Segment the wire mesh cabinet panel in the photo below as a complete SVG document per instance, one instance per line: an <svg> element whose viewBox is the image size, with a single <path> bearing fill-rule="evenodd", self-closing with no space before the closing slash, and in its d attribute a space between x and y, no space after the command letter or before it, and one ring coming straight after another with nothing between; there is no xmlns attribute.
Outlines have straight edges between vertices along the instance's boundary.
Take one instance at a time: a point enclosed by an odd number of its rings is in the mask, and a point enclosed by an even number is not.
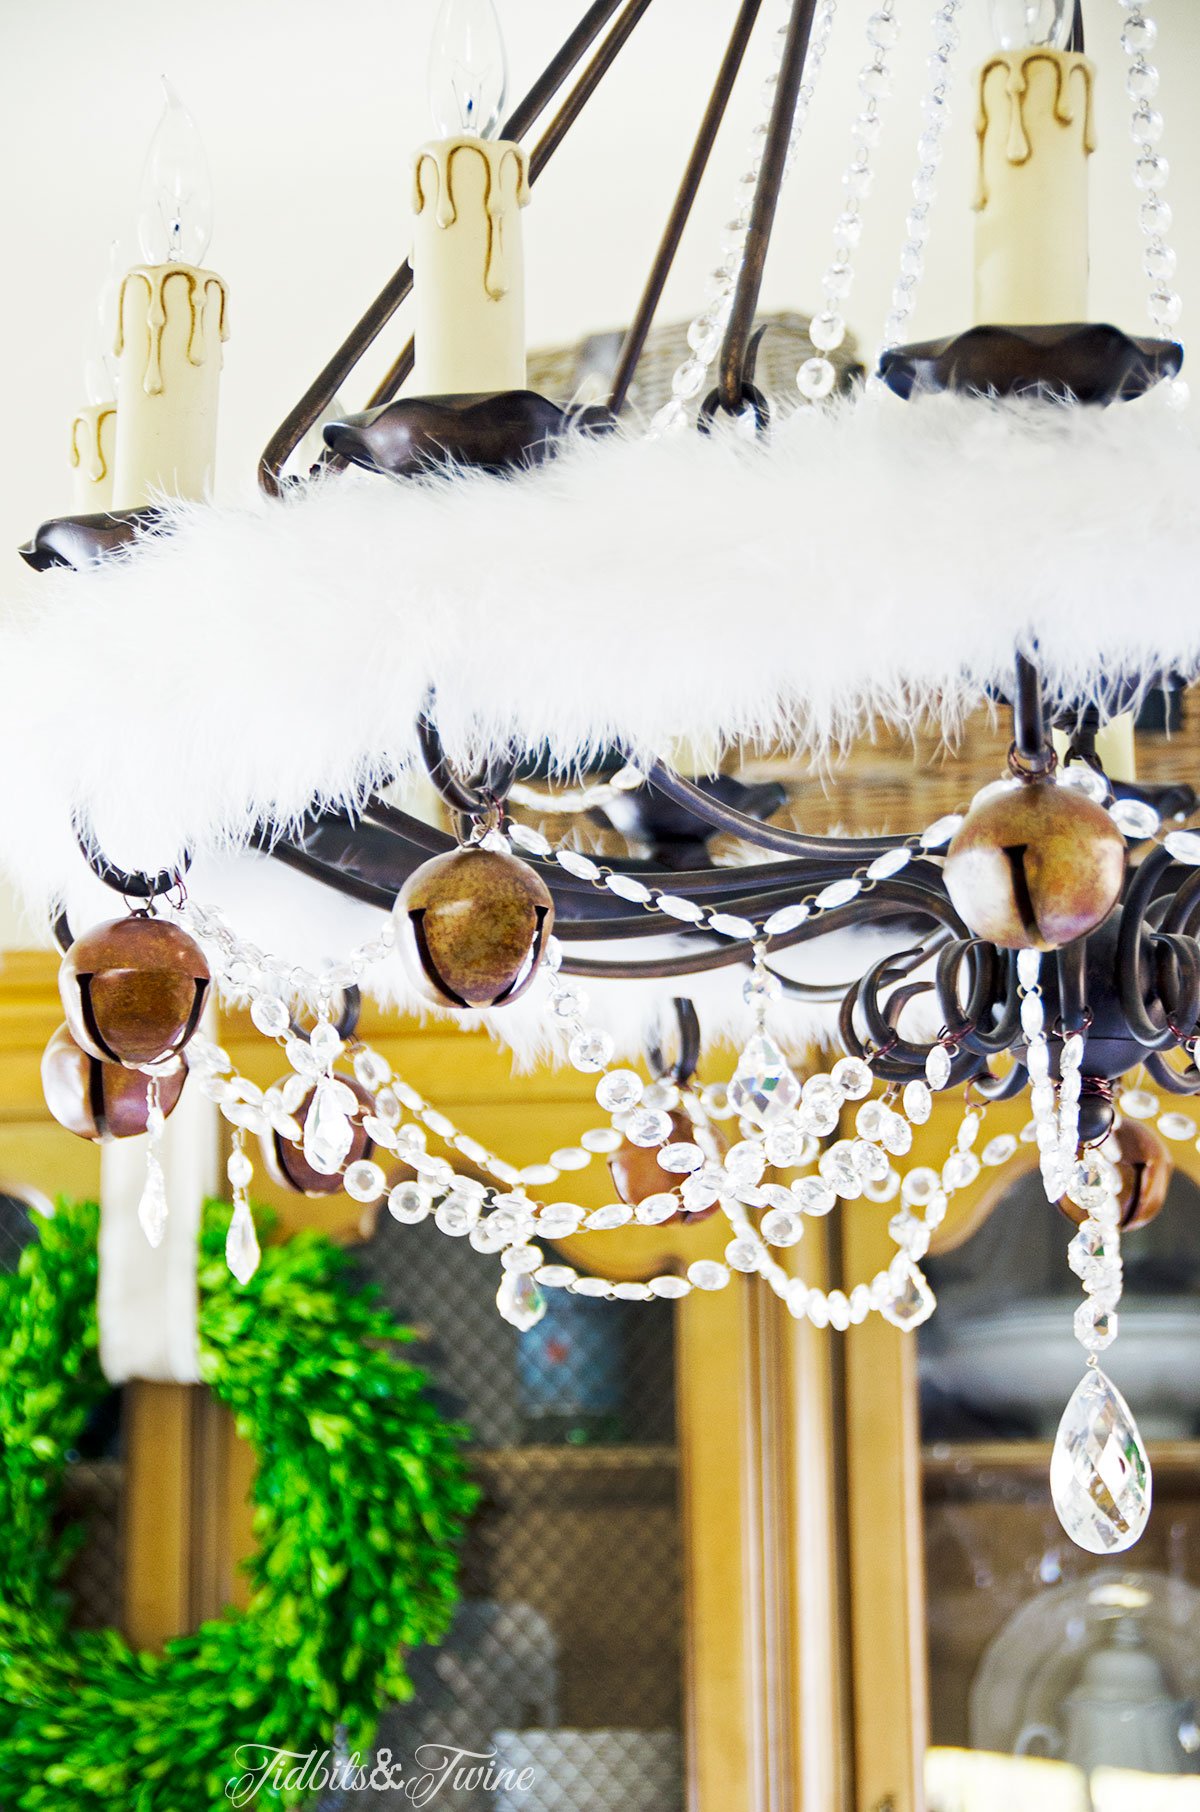
<svg viewBox="0 0 1200 1812"><path fill-rule="evenodd" d="M522 1337L494 1309L496 1263L427 1225L400 1230L385 1218L359 1254L360 1271L382 1288L391 1308L422 1333L426 1363L449 1409L473 1429L471 1463L482 1496L464 1552L463 1601L447 1643L413 1659L415 1699L386 1713L378 1741L405 1777L451 1768L437 1802L453 1808L553 1807L558 1812L668 1812L683 1805L682 1656L685 1624L674 1388L674 1315L670 1304L611 1304L553 1292L545 1321ZM382 1788L354 1802L399 1807L410 1802L401 1789Z"/></svg>

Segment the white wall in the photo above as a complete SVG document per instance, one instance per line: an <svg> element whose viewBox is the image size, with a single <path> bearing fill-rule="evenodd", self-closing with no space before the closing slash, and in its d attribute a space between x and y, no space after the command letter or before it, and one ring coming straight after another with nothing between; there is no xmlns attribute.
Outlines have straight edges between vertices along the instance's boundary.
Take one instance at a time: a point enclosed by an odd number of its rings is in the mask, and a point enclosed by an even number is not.
<svg viewBox="0 0 1200 1812"><path fill-rule="evenodd" d="M230 282L233 321L222 394L221 486L227 496L252 482L255 458L270 433L406 249L409 151L429 130L424 68L436 0L120 0L0 0L0 198L6 279L0 286L0 332L8 403L0 501L0 599L20 582L12 549L41 518L69 506L65 430L80 399L83 340L111 237L131 235L141 162L160 109L157 75L168 72L202 128L212 168L217 222L209 260ZM537 188L528 221L530 339L547 344L627 319L734 11L734 0L656 0L610 79ZM820 93L791 183L765 289L767 305L813 305L836 211L869 0L842 0ZM1117 0L1085 0L1090 48L1101 64L1100 150L1094 161L1094 312L1139 331L1146 327ZM913 163L931 4L900 0L899 70L849 316L869 346L887 309ZM987 44L985 0L967 0L955 110L927 280L914 330L932 333L968 323L973 117L968 68ZM1200 9L1194 0L1159 0L1159 58L1183 294L1200 278ZM755 47L666 301L667 314L688 315L698 306L758 109L766 45ZM585 0L499 0L510 49L511 95L521 93ZM353 406L400 342L399 323L348 402ZM770 26L784 15L782 0L765 0Z"/></svg>

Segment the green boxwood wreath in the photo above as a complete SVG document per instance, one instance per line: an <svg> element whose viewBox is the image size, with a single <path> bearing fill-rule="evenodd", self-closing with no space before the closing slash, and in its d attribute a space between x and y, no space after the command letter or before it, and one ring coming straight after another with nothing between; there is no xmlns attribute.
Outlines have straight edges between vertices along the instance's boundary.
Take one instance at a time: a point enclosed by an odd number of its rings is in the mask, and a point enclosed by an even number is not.
<svg viewBox="0 0 1200 1812"><path fill-rule="evenodd" d="M458 1446L464 1431L447 1423L427 1397L425 1375L395 1352L410 1337L369 1293L351 1287L342 1250L311 1231L264 1250L260 1271L245 1288L231 1278L223 1257L229 1207L209 1203L201 1240L199 1336L203 1376L256 1449L255 1553L250 1606L170 1642L161 1656L133 1652L116 1631L74 1632L61 1580L73 1546L52 1521L68 1455L106 1386L96 1356L97 1207L60 1203L11 1274L0 1277L0 1806L9 1812L196 1812L224 1806L236 1749L247 1742L304 1752L329 1746L336 1726L365 1754L381 1704L409 1694L402 1651L443 1637L456 1601L457 1544L474 1499ZM257 1803L284 1803L264 1788Z"/></svg>

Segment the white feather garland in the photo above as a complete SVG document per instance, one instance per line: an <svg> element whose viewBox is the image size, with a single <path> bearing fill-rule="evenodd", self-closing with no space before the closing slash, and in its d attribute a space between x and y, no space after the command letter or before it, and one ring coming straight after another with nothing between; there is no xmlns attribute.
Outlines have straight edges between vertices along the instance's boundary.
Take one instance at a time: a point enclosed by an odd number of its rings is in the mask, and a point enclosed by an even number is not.
<svg viewBox="0 0 1200 1812"><path fill-rule="evenodd" d="M166 532L104 568L39 577L15 601L2 634L7 708L0 726L0 859L34 907L69 892L80 869L70 818L82 807L111 858L129 868L170 864L184 844L204 853L239 847L257 822L291 822L314 801L347 802L416 760L412 722L431 687L448 752L467 766L488 746L546 747L564 770L617 740L645 757L684 738L707 747L750 736L822 751L875 716L903 724L928 713L951 730L990 687L1008 681L1015 645L1035 646L1049 686L1068 696L1100 701L1117 673L1196 668L1200 653L1195 581L1200 553L1200 446L1193 428L1153 399L1104 411L933 398L910 406L874 396L831 412L797 411L762 448L724 434L649 442L621 436L574 446L548 466L507 480L475 474L398 485L354 474L239 509L175 506Z"/></svg>

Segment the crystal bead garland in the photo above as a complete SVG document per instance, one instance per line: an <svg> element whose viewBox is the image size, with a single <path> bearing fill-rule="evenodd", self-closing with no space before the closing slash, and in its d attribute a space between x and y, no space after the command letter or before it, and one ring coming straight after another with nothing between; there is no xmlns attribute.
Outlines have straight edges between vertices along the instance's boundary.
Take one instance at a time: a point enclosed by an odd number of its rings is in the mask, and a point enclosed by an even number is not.
<svg viewBox="0 0 1200 1812"><path fill-rule="evenodd" d="M963 0L944 0L934 11L932 22L933 45L929 61L930 81L922 99L923 127L917 146L917 165L912 184L913 203L906 218L906 238L901 250L898 279L892 294L892 306L884 327L881 350L888 350L901 342L913 311L924 268L937 175L942 156L944 130L950 116L951 62L960 37L957 18Z"/></svg>
<svg viewBox="0 0 1200 1812"><path fill-rule="evenodd" d="M1148 314L1158 336L1175 339L1182 310L1182 299L1172 285L1177 257L1167 238L1172 222L1172 210L1161 194L1169 182L1169 164L1159 149L1163 134L1163 115L1153 104L1159 88L1159 71L1145 56L1157 40L1157 27L1140 3L1117 0L1124 19L1120 42L1128 60L1126 90L1133 107L1131 129L1135 148L1134 183L1141 196L1137 218L1145 239L1143 267L1150 284ZM1168 380L1163 391L1169 403L1179 408L1187 404L1190 392L1182 378Z"/></svg>
<svg viewBox="0 0 1200 1812"><path fill-rule="evenodd" d="M687 404L699 396L720 347L742 264L762 155L758 147L767 134L788 26L785 22L777 31L773 66L765 84L763 112L754 130L755 150L750 164L739 184L735 213L723 241L721 262L708 281L708 305L688 326L687 337L691 353L673 375L671 400L654 415L649 428L652 439L684 428L689 420ZM818 0L790 135L786 174L790 169L826 53L837 0Z"/></svg>
<svg viewBox="0 0 1200 1812"><path fill-rule="evenodd" d="M823 306L810 323L810 337L817 353L801 365L797 374L797 387L806 401L819 402L831 396L837 376L828 354L842 344L847 328L842 312L853 285L853 254L862 234L861 206L873 183L872 154L881 136L880 102L891 90L890 54L898 39L894 0L883 0L866 23L871 55L858 75L862 105L852 127L853 156L843 175L844 204L834 229L834 255L821 280Z"/></svg>
<svg viewBox="0 0 1200 1812"><path fill-rule="evenodd" d="M1022 1029L1026 1037L1026 1061L1031 1087L1031 1103L1041 1175L1049 1202L1059 1202L1067 1189L1078 1147L1079 1106L1084 1042L1081 1032L1064 1037L1059 1062L1060 1076L1057 1094L1050 1073L1050 1051L1044 1028L1044 1010L1040 983L1041 953L1033 949L1018 952L1017 965Z"/></svg>
<svg viewBox="0 0 1200 1812"><path fill-rule="evenodd" d="M1098 1365L1098 1354L1111 1346L1117 1335L1117 1311L1122 1285L1119 1226L1118 1178L1111 1164L1098 1152L1088 1151L1073 1168L1067 1193L1087 1215L1068 1246L1068 1260L1087 1294L1075 1316L1075 1335L1087 1354L1087 1370L1068 1403L1058 1430L1051 1463L1050 1484L1055 1509L1067 1535L1086 1551L1102 1555L1124 1552L1142 1535L1151 1509L1152 1477L1146 1450L1127 1402Z"/></svg>

